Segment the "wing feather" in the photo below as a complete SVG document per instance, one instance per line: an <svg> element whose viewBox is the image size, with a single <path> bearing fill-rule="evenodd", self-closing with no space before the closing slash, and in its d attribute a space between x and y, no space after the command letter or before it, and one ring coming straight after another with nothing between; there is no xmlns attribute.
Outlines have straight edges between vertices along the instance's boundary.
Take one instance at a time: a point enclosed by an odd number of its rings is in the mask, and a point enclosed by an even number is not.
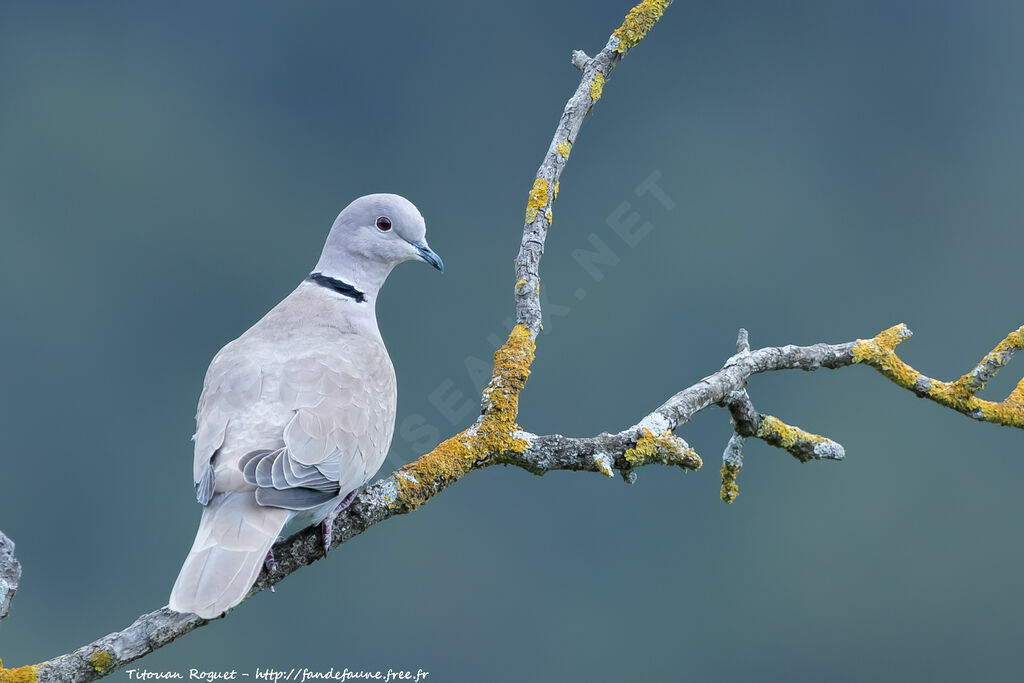
<svg viewBox="0 0 1024 683"><path fill-rule="evenodd" d="M224 443L228 424L233 417L250 409L259 400L263 379L260 365L250 358L234 353L230 343L215 357L207 372L196 415L197 429L194 437L194 480L197 485L201 483L214 456Z"/></svg>
<svg viewBox="0 0 1024 683"><path fill-rule="evenodd" d="M231 419L250 419L238 416L264 409L281 415L282 440L270 448L257 448L239 458L237 464L246 485L255 486L258 504L295 510L311 509L365 484L381 465L389 447L394 426L396 389L393 367L380 340L345 334L340 340L311 349L309 353L263 368L254 360L226 347L211 365L197 415L196 462L198 483L203 479L217 451L222 447ZM264 373L279 380L268 385Z"/></svg>

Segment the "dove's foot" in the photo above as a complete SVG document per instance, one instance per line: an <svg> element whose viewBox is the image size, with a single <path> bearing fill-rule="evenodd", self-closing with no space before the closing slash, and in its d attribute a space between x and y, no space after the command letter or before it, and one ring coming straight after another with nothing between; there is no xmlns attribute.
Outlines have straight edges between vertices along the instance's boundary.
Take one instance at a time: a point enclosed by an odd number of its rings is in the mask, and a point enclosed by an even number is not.
<svg viewBox="0 0 1024 683"><path fill-rule="evenodd" d="M264 562L267 571L274 572L277 570L277 563L274 554L273 547L271 547L266 556ZM274 543L278 543L284 540L284 537L278 536ZM271 592L276 592L273 585L270 588Z"/></svg>
<svg viewBox="0 0 1024 683"><path fill-rule="evenodd" d="M264 563L266 570L270 572L274 572L277 570L277 566L272 547L267 553L265 558ZM270 587L271 593L276 592L272 584Z"/></svg>
<svg viewBox="0 0 1024 683"><path fill-rule="evenodd" d="M328 516L321 524L321 530L325 556L331 548L333 523L337 516L350 505L356 496L357 490L353 490L345 496Z"/></svg>

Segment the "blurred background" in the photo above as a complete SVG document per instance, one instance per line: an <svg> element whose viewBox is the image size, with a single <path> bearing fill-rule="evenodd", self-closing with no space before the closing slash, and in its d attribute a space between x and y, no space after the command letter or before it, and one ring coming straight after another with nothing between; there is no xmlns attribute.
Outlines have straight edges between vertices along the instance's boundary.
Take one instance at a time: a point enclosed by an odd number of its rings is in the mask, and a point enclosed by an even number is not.
<svg viewBox="0 0 1024 683"><path fill-rule="evenodd" d="M579 81L569 51L600 49L631 2L345 3L297 3L3 2L0 23L0 458L0 527L15 540L25 574L10 617L0 627L0 654L9 666L37 662L82 645L164 604L199 521L191 479L193 417L205 370L216 351L262 316L311 270L336 212L360 194L390 190L412 198L427 218L430 242L449 266L443 277L420 263L400 266L381 295L378 317L399 377L399 424L386 473L472 421L486 365L513 312L513 271L528 190L565 101ZM680 432L706 459L701 473L644 467L635 486L593 475L493 469L473 474L417 512L384 523L220 620L139 662L148 670L291 668L426 669L432 681L919 681L1019 679L1024 433L974 421L916 398L865 367L758 376L749 387L758 408L846 445L847 461L803 464L759 442L749 444L736 504L720 503L718 466L730 429L725 411L703 413ZM1024 319L1020 280L1024 208L1024 4L1009 2L759 2L680 0L614 74L569 159L542 265L546 319L520 420L531 432L588 435L631 425L673 393L721 367L743 325L755 346L854 340L904 320L917 333L900 355L934 378L958 377ZM616 263L588 271L573 255L596 239L614 253ZM1000 401L1024 372L1024 359L1006 369L982 394ZM610 225L627 219L651 224L631 246ZM652 176L665 197L636 192Z"/></svg>

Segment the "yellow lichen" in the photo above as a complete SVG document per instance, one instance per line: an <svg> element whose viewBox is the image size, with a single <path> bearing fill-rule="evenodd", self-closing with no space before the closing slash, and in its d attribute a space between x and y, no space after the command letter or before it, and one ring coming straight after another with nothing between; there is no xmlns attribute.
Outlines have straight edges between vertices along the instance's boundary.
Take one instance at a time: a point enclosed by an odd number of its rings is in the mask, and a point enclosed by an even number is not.
<svg viewBox="0 0 1024 683"><path fill-rule="evenodd" d="M630 10L621 26L612 33L612 45L617 52L623 53L630 49L640 42L661 17L664 11L672 0L645 0Z"/></svg>
<svg viewBox="0 0 1024 683"><path fill-rule="evenodd" d="M914 390L920 380L921 386L916 389L939 404L991 423L1024 428L1024 389L1020 384L1003 402L994 402L976 398L974 394L984 386L984 381L975 385L973 371L952 382L947 382L926 377L900 359L893 350L902 341L910 336L910 331L902 323L886 330L870 340L858 340L853 347L853 362L869 365L900 386ZM982 360L980 364L993 363L997 370L1008 359L1003 355L1024 348L1024 325L1010 334Z"/></svg>
<svg viewBox="0 0 1024 683"><path fill-rule="evenodd" d="M820 435L808 432L798 427L789 425L771 415L764 415L760 424L754 436L763 440L771 445L783 448L802 461L814 458L814 448L819 444L831 443L830 439Z"/></svg>
<svg viewBox="0 0 1024 683"><path fill-rule="evenodd" d="M33 665L20 667L9 669L3 667L2 659L0 661L0 683L35 683L38 678L38 665Z"/></svg>
<svg viewBox="0 0 1024 683"><path fill-rule="evenodd" d="M105 670L110 667L112 660L111 652L103 649L97 649L91 654L90 661L94 669L97 673L101 673Z"/></svg>
<svg viewBox="0 0 1024 683"><path fill-rule="evenodd" d="M438 445L434 450L400 469L397 476L398 496L391 506L412 509L426 502L434 493L464 476L480 461L508 452L523 453L528 446L527 440L515 436L520 429L516 423L519 395L528 378L535 351L535 342L526 325L519 324L514 327L505 343L495 352L492 378L484 392L484 400L487 408L474 425Z"/></svg>
<svg viewBox="0 0 1024 683"><path fill-rule="evenodd" d="M790 426L773 416L766 415L762 420L755 434L755 437L768 441L770 440L773 444L786 448L792 447L796 442L802 431L799 428Z"/></svg>
<svg viewBox="0 0 1024 683"><path fill-rule="evenodd" d="M963 381L945 382L933 379L926 395L939 404L995 424L1024 428L1024 397L1022 397L1020 384L1003 402L995 402L976 398Z"/></svg>
<svg viewBox="0 0 1024 683"><path fill-rule="evenodd" d="M932 379L927 395L938 403L975 416L980 415L985 421L1008 426L1024 427L1024 380L1000 403L975 398L975 394L982 389L996 372L1005 365L1015 352L1024 348L1024 325L1009 334L990 352L979 363L978 368L987 367L987 372L976 379L975 373L977 369L964 375L954 382L944 382Z"/></svg>
<svg viewBox="0 0 1024 683"><path fill-rule="evenodd" d="M1015 351L1024 350L1024 326L1022 326L1011 333L1001 342L997 346L990 354L998 354L1012 349Z"/></svg>
<svg viewBox="0 0 1024 683"><path fill-rule="evenodd" d="M896 346L910 336L909 330L901 323L883 331L870 340L857 340L853 349L853 362L866 364L876 368L894 382L905 388L913 388L918 379L920 374L896 356L894 350Z"/></svg>
<svg viewBox="0 0 1024 683"><path fill-rule="evenodd" d="M553 199L557 199L559 191L559 181L556 181L553 191Z"/></svg>
<svg viewBox="0 0 1024 683"><path fill-rule="evenodd" d="M1007 426L1024 427L1024 379L1022 379L1012 393L1001 403L979 400L978 408L986 421L993 423Z"/></svg>
<svg viewBox="0 0 1024 683"><path fill-rule="evenodd" d="M603 73L597 72L590 84L590 94L593 101L595 102L601 98L605 81L605 77Z"/></svg>
<svg viewBox="0 0 1024 683"><path fill-rule="evenodd" d="M721 478L722 482L720 494L721 500L730 505L738 496L739 490L737 480L739 471L742 469L742 464L729 462L723 462L721 469Z"/></svg>
<svg viewBox="0 0 1024 683"><path fill-rule="evenodd" d="M626 450L623 455L628 464L633 467L654 463L679 466L685 469L698 470L702 465L702 461L694 450L684 445L683 441L674 435L670 429L654 435L648 428L642 428L640 436L633 447Z"/></svg>
<svg viewBox="0 0 1024 683"><path fill-rule="evenodd" d="M536 220L539 210L547 205L548 201L548 192L549 188L548 181L542 178L537 178L531 190L526 211L526 223L531 224Z"/></svg>
<svg viewBox="0 0 1024 683"><path fill-rule="evenodd" d="M564 158L568 157L571 149L571 145L567 140L558 144L556 148L559 154Z"/></svg>
<svg viewBox="0 0 1024 683"><path fill-rule="evenodd" d="M654 437L648 428L642 428L642 435L636 442L635 446L626 450L624 454L625 460L632 464L642 464L641 462L653 454L655 450Z"/></svg>
<svg viewBox="0 0 1024 683"><path fill-rule="evenodd" d="M940 404L962 411L969 412L977 407L979 401L974 398L962 381L948 382L937 380L932 380L927 395Z"/></svg>
<svg viewBox="0 0 1024 683"><path fill-rule="evenodd" d="M521 279L519 280L518 280L515 286L516 291L521 291L522 289L526 284L526 280L525 279Z"/></svg>

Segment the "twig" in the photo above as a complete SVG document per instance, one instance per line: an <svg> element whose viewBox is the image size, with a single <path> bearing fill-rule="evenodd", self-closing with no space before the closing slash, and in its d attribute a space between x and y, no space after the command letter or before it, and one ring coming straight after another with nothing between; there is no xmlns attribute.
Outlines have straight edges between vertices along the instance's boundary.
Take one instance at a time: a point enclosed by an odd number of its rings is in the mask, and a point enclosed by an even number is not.
<svg viewBox="0 0 1024 683"><path fill-rule="evenodd" d="M0 622L6 617L9 611L11 603L18 589L22 568L14 554L15 546L13 541L0 530Z"/></svg>

